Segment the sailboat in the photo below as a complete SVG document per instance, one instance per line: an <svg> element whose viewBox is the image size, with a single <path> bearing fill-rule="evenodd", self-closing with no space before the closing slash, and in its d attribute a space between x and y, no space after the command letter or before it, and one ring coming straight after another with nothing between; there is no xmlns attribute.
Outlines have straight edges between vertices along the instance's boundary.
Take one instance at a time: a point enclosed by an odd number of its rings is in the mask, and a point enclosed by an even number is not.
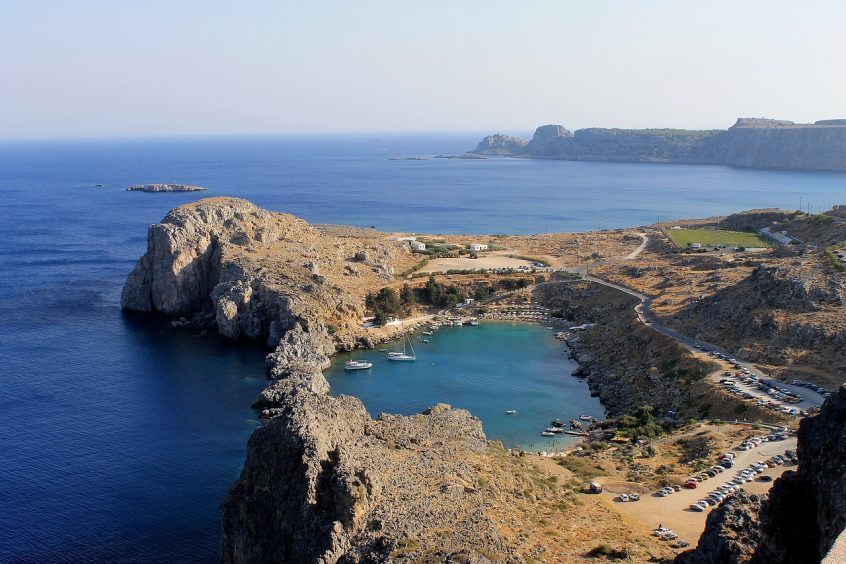
<svg viewBox="0 0 846 564"><path fill-rule="evenodd" d="M388 358L389 361L416 361L416 356L413 347L407 337L404 334L402 345L402 352L397 351L389 353ZM406 342L408 342L408 346L411 348L411 354L407 354L406 347Z"/></svg>

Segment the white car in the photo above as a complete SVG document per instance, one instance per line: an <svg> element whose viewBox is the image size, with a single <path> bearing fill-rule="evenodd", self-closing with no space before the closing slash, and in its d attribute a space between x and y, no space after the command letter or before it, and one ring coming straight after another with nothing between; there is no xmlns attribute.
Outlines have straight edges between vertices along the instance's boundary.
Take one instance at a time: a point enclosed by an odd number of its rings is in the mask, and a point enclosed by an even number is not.
<svg viewBox="0 0 846 564"><path fill-rule="evenodd" d="M693 504L690 505L689 508L694 511L701 512L705 510L706 506L701 505L698 501L697 503Z"/></svg>
<svg viewBox="0 0 846 564"><path fill-rule="evenodd" d="M626 494L620 494L619 497L619 501L622 502L628 502L629 500L629 496Z"/></svg>

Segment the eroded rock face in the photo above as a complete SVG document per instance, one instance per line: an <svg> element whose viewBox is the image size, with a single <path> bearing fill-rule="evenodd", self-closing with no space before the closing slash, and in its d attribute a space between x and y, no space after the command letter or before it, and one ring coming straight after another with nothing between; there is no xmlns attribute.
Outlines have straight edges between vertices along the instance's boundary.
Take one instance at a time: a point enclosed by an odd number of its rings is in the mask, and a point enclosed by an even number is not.
<svg viewBox="0 0 846 564"><path fill-rule="evenodd" d="M147 250L128 277L122 292L121 303L124 310L213 320L220 335L232 339L267 340L268 346L275 347L284 333L299 325L304 329L329 325L348 334L358 327L363 317L363 294L366 288L393 280L395 260L401 265L415 261L407 247L376 232L347 228L338 236L316 228L293 216L263 210L244 200L233 198L209 198L173 209L161 222L149 227ZM364 257L370 269L357 272L354 279L348 272L361 260L353 257Z"/></svg>
<svg viewBox="0 0 846 564"><path fill-rule="evenodd" d="M473 483L474 470L466 461L467 452L485 453L487 446L480 422L467 412L440 405L415 417L384 415L372 421L358 398L331 396L320 372L295 371L274 382L256 403L268 407L269 422L252 434L242 475L223 503L223 537L222 562L404 562L419 559L424 552L444 562L459 554L476 562L488 561L482 554L499 554L514 562L522 560L514 554L485 510L484 498ZM448 536L436 537L438 531L451 531Z"/></svg>
<svg viewBox="0 0 846 564"><path fill-rule="evenodd" d="M510 155L520 153L524 150L529 141L518 137L501 134L493 134L482 139L473 152L478 154L495 155Z"/></svg>
<svg viewBox="0 0 846 564"><path fill-rule="evenodd" d="M754 553L761 537L760 524L758 517L761 505L767 496L751 495L742 492L728 499L708 515L705 530L695 551L689 551L676 558L676 564L711 564L715 563L738 564L748 562Z"/></svg>
<svg viewBox="0 0 846 564"><path fill-rule="evenodd" d="M286 227L269 213L246 201L233 198L212 198L176 208L168 213L161 223L149 227L147 252L139 260L123 288L121 300L122 308L127 310L158 312L170 315L183 315L205 307L212 291L219 281L224 260L223 247L234 239L240 239L240 244L249 244L250 237L241 228L241 224L252 224L251 235L257 240L278 239ZM300 230L306 227L305 223L288 216L290 227Z"/></svg>

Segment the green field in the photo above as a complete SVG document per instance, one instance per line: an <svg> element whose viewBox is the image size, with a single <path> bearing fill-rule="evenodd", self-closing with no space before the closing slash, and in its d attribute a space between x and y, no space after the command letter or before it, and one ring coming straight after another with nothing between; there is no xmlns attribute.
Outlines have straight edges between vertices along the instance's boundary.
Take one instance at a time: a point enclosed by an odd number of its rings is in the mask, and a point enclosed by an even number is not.
<svg viewBox="0 0 846 564"><path fill-rule="evenodd" d="M703 246L714 245L721 245L725 244L729 245L747 247L769 247L771 244L754 233L734 231L705 229L687 229L675 230L669 229L665 231L675 243L682 247L686 247L691 243L699 243Z"/></svg>

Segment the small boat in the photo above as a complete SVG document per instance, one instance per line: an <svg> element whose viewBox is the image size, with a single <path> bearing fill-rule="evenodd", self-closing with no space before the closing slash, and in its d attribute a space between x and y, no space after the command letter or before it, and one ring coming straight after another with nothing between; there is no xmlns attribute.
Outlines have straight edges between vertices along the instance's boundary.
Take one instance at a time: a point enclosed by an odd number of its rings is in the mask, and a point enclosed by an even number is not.
<svg viewBox="0 0 846 564"><path fill-rule="evenodd" d="M388 353L388 361L416 361L416 356L413 347L407 337L408 336L404 336L402 344L402 351L396 351ZM408 354L406 350L406 342L408 342L408 345L411 349L411 354Z"/></svg>
<svg viewBox="0 0 846 564"><path fill-rule="evenodd" d="M555 436L555 434L551 432L547 431L544 431L540 434L543 436L549 437L551 436Z"/></svg>
<svg viewBox="0 0 846 564"><path fill-rule="evenodd" d="M425 331L421 334L425 335L430 336L434 335L434 332L432 331Z"/></svg>
<svg viewBox="0 0 846 564"><path fill-rule="evenodd" d="M96 184L95 183L95 187L100 188L104 187L104 185L100 183Z"/></svg>
<svg viewBox="0 0 846 564"><path fill-rule="evenodd" d="M429 340L427 339L422 339L422 342L425 343L429 343Z"/></svg>
<svg viewBox="0 0 846 564"><path fill-rule="evenodd" d="M546 432L555 433L563 433L564 431L562 428L558 427L552 427L545 429Z"/></svg>
<svg viewBox="0 0 846 564"><path fill-rule="evenodd" d="M479 324L478 320L474 319L470 321L470 325L473 326L478 326Z"/></svg>
<svg viewBox="0 0 846 564"><path fill-rule="evenodd" d="M350 360L345 362L344 369L347 370L364 370L372 368L373 364L366 360Z"/></svg>
<svg viewBox="0 0 846 564"><path fill-rule="evenodd" d="M506 414L512 415L510 414L516 414L517 412L518 411L511 409L513 410L506 410Z"/></svg>
<svg viewBox="0 0 846 564"><path fill-rule="evenodd" d="M594 417L589 415L582 415L578 418L584 421L593 421L594 419Z"/></svg>
<svg viewBox="0 0 846 564"><path fill-rule="evenodd" d="M551 425L554 427L562 427L565 425L564 424L560 419L556 419L551 422Z"/></svg>

